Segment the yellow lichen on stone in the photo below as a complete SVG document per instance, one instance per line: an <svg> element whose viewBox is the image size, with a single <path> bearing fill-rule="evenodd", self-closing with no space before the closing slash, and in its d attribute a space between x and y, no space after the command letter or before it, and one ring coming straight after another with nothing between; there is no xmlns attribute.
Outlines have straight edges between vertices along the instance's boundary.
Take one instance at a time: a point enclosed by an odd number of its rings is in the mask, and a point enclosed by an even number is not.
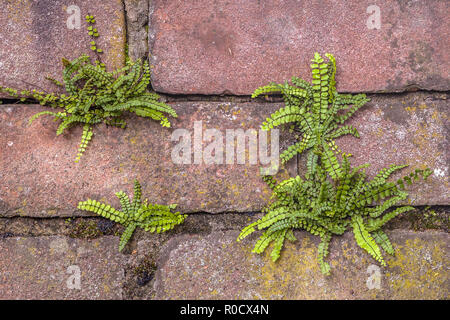
<svg viewBox="0 0 450 320"><path fill-rule="evenodd" d="M273 262L270 257L271 247L267 248L264 254L261 255L264 265L258 270L253 270L252 276L256 278L259 283L258 292L262 299L317 299L321 297L325 288L316 282L322 282L324 277L321 273L317 260L317 249L311 241L308 235L299 240L300 247L289 241L286 242L280 257L278 261Z"/></svg>
<svg viewBox="0 0 450 320"><path fill-rule="evenodd" d="M448 299L448 287L446 283L447 246L443 241L435 242L425 241L419 238L405 240L405 245L395 245L395 257L388 259L388 268L394 272L386 273L387 280L392 290L392 299ZM447 288L447 293L443 294L443 288Z"/></svg>
<svg viewBox="0 0 450 320"><path fill-rule="evenodd" d="M108 50L108 62L112 68L119 68L124 65L125 59L126 34L125 25L125 18L123 13L119 11L116 11L114 20L112 24L113 25L113 29L111 33L114 35L109 41ZM116 0L119 6L122 6L122 0Z"/></svg>

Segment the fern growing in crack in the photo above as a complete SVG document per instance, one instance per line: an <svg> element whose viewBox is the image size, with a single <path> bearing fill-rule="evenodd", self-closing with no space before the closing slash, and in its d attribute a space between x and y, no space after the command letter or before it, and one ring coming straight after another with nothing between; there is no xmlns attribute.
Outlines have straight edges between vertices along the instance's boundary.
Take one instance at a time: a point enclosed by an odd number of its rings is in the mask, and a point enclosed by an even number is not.
<svg viewBox="0 0 450 320"><path fill-rule="evenodd" d="M129 198L123 191L117 192L116 195L119 199L121 204L121 210L116 209L107 204L102 203L95 200L90 199L78 203L78 209L92 212L123 225L125 229L120 239L119 247L119 251L123 250L125 246L131 238L136 228L139 227L147 231L161 233L172 229L177 225L183 223L187 215L183 215L178 212L174 213L170 211L176 208L176 204L166 205L149 204L147 199L141 202L141 186L136 179L134 185L134 195L131 202Z"/></svg>
<svg viewBox="0 0 450 320"><path fill-rule="evenodd" d="M94 39L99 36L97 29L93 27L95 20L93 16L87 16L88 32L93 39L90 44L98 59L93 63L88 55L83 55L71 61L63 58L63 82L48 78L56 85L65 89L65 94L50 93L34 90L23 90L19 92L14 89L0 87L3 92L15 97L21 97L22 102L27 97L37 100L41 105L64 109L58 112L44 111L33 115L29 120L30 124L36 119L44 115L53 116L54 120L61 121L55 134L60 135L72 126L79 124L83 126L82 136L75 162L79 161L93 135L93 126L100 123L118 127L125 128L126 122L123 118L125 112L131 112L141 117L146 117L159 121L163 127L171 127L166 114L177 118L176 112L168 105L158 100L161 98L155 93L145 91L150 83L150 69L147 61L143 62L139 60L133 62L127 59L125 67L111 72L106 71L104 64L100 62L99 54L103 52L98 47Z"/></svg>
<svg viewBox="0 0 450 320"><path fill-rule="evenodd" d="M330 54L325 54L330 60L326 63L323 58L316 52L311 65L313 79L311 84L294 76L291 80L292 83L277 84L273 83L256 89L251 97L255 98L260 95L273 93L282 94L285 106L271 114L262 125L262 130L270 130L277 126L288 124L293 124L302 135L302 140L284 150L280 155L282 165L296 155L309 150L307 157L307 165L308 173L312 174L317 166L317 162L319 158L319 153L322 154L321 160L332 177L335 178L340 174L336 156L340 151L334 144L334 139L347 134L359 137L359 133L353 126L341 125L369 100L365 94L350 95L337 93L335 86L335 80L336 66L334 57Z"/></svg>
<svg viewBox="0 0 450 320"><path fill-rule="evenodd" d="M392 174L406 166L391 166L380 171L373 179L368 181L362 165L352 170L346 154L342 161L342 173L335 179L329 179L324 168L320 165L313 174L304 179L299 176L277 183L271 175L264 178L273 191L272 197L274 201L264 209L265 215L260 219L243 229L238 238L238 242L257 230L265 230L253 249L253 253L261 253L273 242L273 248L271 254L273 262L278 259L285 240L295 240L293 230L298 229L305 230L321 238L321 242L318 248L318 260L323 274L330 274L330 266L325 260L328 253L328 245L333 235L341 235L348 230L352 230L357 244L366 251L384 267L385 263L380 248L392 255L394 251L387 235L380 229L383 225L399 214L413 209L413 207L405 206L393 208L398 202L406 199L408 194L405 190L405 183L410 184L421 176L425 179L432 173L429 169L421 170L417 169L413 173L394 182L387 181Z"/></svg>

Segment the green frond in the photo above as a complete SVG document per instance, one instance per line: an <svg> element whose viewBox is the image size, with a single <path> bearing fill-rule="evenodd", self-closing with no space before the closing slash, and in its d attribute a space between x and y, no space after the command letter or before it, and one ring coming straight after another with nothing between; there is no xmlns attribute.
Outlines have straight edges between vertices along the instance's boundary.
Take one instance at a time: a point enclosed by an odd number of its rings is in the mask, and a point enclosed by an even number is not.
<svg viewBox="0 0 450 320"><path fill-rule="evenodd" d="M116 195L119 199L121 206L122 211L128 215L131 215L133 212L134 206L132 207L130 203L129 197L122 191L120 191L116 193Z"/></svg>
<svg viewBox="0 0 450 320"><path fill-rule="evenodd" d="M269 85L263 86L256 89L253 93L251 97L254 98L255 98L261 95L266 94L281 93L282 89L281 88L278 84L272 83Z"/></svg>
<svg viewBox="0 0 450 320"><path fill-rule="evenodd" d="M280 256L280 253L285 241L286 235L287 230L285 229L281 230L277 233L277 237L274 239L274 243L272 251L270 255L272 259L273 262L277 261Z"/></svg>
<svg viewBox="0 0 450 320"><path fill-rule="evenodd" d="M93 135L92 127L88 124L85 124L83 127L82 138L79 147L76 159L75 158L75 162L78 162L80 159Z"/></svg>
<svg viewBox="0 0 450 320"><path fill-rule="evenodd" d="M305 114L305 109L295 106L287 106L284 108L282 108L271 114L269 119L268 117L265 122L261 125L262 130L268 131L269 130L280 125L294 122L299 124L301 127L312 128L309 116Z"/></svg>
<svg viewBox="0 0 450 320"><path fill-rule="evenodd" d="M414 208L409 206L403 206L405 207L400 207L392 211L387 213L381 217L379 218L369 218L367 222L367 230L370 232L375 231L381 228L382 226L395 217L400 214L409 211L414 210Z"/></svg>
<svg viewBox="0 0 450 320"><path fill-rule="evenodd" d="M394 255L395 252L391 243L387 235L381 230L377 230L377 231L372 232L372 235L377 244L381 246L385 252L391 255Z"/></svg>
<svg viewBox="0 0 450 320"><path fill-rule="evenodd" d="M327 262L323 261L328 254L328 250L329 244L331 240L331 234L327 233L325 235L321 237L321 241L318 247L318 259L320 266L322 274L329 275L331 270L330 266Z"/></svg>
<svg viewBox="0 0 450 320"><path fill-rule="evenodd" d="M136 178L134 181L134 191L133 200L131 205L133 209L134 212L136 212L139 208L141 205L141 194L142 196L141 186L138 180Z"/></svg>
<svg viewBox="0 0 450 320"><path fill-rule="evenodd" d="M342 170L338 160L328 143L324 142L326 143L323 143L323 151L321 155L321 159L324 167L327 172L329 173L332 178L336 180L341 176L342 172Z"/></svg>
<svg viewBox="0 0 450 320"><path fill-rule="evenodd" d="M310 151L307 156L307 174L308 176L312 176L316 171L317 166L317 162L320 156L313 151Z"/></svg>
<svg viewBox="0 0 450 320"><path fill-rule="evenodd" d="M31 125L33 121L37 119L39 117L45 115L49 115L56 116L56 113L51 111L44 111L37 113L30 117L29 121L29 125Z"/></svg>
<svg viewBox="0 0 450 320"><path fill-rule="evenodd" d="M79 161L93 135L93 128L96 124L103 123L125 129L126 123L123 118L125 112L132 112L137 115L159 121L163 127L170 127L168 116L177 117L175 110L161 101L158 94L146 91L150 83L150 69L147 61L138 60L134 62L127 61L125 67L108 72L104 64L100 60L101 51L96 40L98 36L98 30L89 24L88 34L91 38L90 46L96 53L97 60L92 62L89 55L84 54L72 60L62 58L63 69L62 74L62 82L58 81L51 77L46 78L58 86L63 87L66 92L62 94L41 92L35 89L18 91L17 89L0 87L0 91L14 97L19 98L23 101L28 98L37 100L40 105L63 109L63 112L52 112L48 111L40 112L30 118L30 124L37 118L43 115L51 115L61 122L56 131L57 136L73 125L83 125L83 132L75 162ZM91 25L95 19L93 18L86 22Z"/></svg>
<svg viewBox="0 0 450 320"><path fill-rule="evenodd" d="M280 155L281 161L282 159L282 164L284 164L298 154L300 154L307 148L310 137L310 135L306 134L305 133L302 140L298 142L293 145L289 146L287 150L283 151Z"/></svg>
<svg viewBox="0 0 450 320"><path fill-rule="evenodd" d="M365 250L376 260L382 265L385 266L386 264L382 256L380 249L364 225L362 217L358 216L353 216L352 221L353 231L355 239L358 245Z"/></svg>
<svg viewBox="0 0 450 320"><path fill-rule="evenodd" d="M264 250L268 247L270 243L278 237L282 232L283 231L279 231L272 233L267 232L269 231L265 231L256 243L253 250L251 251L254 253L260 254L264 252Z"/></svg>
<svg viewBox="0 0 450 320"><path fill-rule="evenodd" d="M115 209L109 205L93 200L89 199L85 201L79 202L78 209L92 212L106 218L118 223L123 224L127 224L128 216L124 213Z"/></svg>
<svg viewBox="0 0 450 320"><path fill-rule="evenodd" d="M237 239L237 241L241 241L242 240L255 231L255 226L257 226L257 223L253 223L243 229L239 235Z"/></svg>
<svg viewBox="0 0 450 320"><path fill-rule="evenodd" d="M119 247L119 251L122 251L131 238L137 226L137 224L133 222L131 222L126 228L122 234L120 238Z"/></svg>
<svg viewBox="0 0 450 320"><path fill-rule="evenodd" d="M357 138L359 138L360 137L358 131L354 127L350 126L345 126L341 127L329 134L328 137L330 139L335 139L344 135L348 135L348 134L352 135Z"/></svg>

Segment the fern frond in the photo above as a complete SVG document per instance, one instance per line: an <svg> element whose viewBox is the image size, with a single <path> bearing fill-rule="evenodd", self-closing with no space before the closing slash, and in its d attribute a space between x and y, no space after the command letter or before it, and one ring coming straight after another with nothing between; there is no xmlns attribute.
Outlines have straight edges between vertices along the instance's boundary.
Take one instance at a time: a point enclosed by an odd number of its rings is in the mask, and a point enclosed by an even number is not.
<svg viewBox="0 0 450 320"><path fill-rule="evenodd" d="M403 206L405 207L400 207L386 214L379 218L369 218L367 222L367 230L370 232L375 231L381 228L382 226L395 217L400 214L409 211L414 210L414 208L410 206Z"/></svg>
<svg viewBox="0 0 450 320"><path fill-rule="evenodd" d="M93 133L92 128L89 124L85 124L83 127L82 138L79 147L76 159L75 158L75 162L78 162L86 149L87 146L92 137Z"/></svg>
<svg viewBox="0 0 450 320"><path fill-rule="evenodd" d="M122 211L128 215L132 214L133 212L134 206L132 207L130 203L129 197L122 191L120 191L116 193L116 195L118 198L120 202Z"/></svg>
<svg viewBox="0 0 450 320"><path fill-rule="evenodd" d="M30 117L29 121L29 125L31 125L33 121L40 117L41 116L45 115L49 115L56 116L56 113L51 111L44 111L37 113Z"/></svg>
<svg viewBox="0 0 450 320"><path fill-rule="evenodd" d="M342 170L338 160L334 153L329 146L329 144L325 142L323 145L323 151L321 155L322 162L325 169L330 175L333 179L337 180L341 175L342 174Z"/></svg>
<svg viewBox="0 0 450 320"><path fill-rule="evenodd" d="M109 205L99 202L95 200L87 199L89 200L79 202L78 209L92 212L99 215L103 217L122 224L127 224L128 216L124 213L115 209Z"/></svg>
<svg viewBox="0 0 450 320"><path fill-rule="evenodd" d="M302 141L297 142L293 145L289 146L287 150L283 151L280 155L281 161L282 159L282 164L284 164L298 154L300 154L307 148L310 137L310 135L306 134L303 137Z"/></svg>
<svg viewBox="0 0 450 320"><path fill-rule="evenodd" d="M277 237L274 239L274 243L272 251L270 255L272 259L273 262L277 261L280 256L280 253L285 241L286 235L287 230L285 229L281 230L277 233Z"/></svg>
<svg viewBox="0 0 450 320"><path fill-rule="evenodd" d="M128 225L122 234L120 238L119 247L119 251L122 251L131 238L137 226L137 224L133 222L129 224Z"/></svg>
<svg viewBox="0 0 450 320"><path fill-rule="evenodd" d="M352 221L353 231L355 239L358 245L365 250L376 260L382 265L385 266L386 264L382 256L380 249L364 225L362 217L358 216L353 216Z"/></svg>
<svg viewBox="0 0 450 320"><path fill-rule="evenodd" d="M318 259L320 266L322 274L329 275L330 273L330 266L327 262L323 261L328 254L328 250L329 244L331 240L331 234L327 233L325 235L321 237L321 241L318 247Z"/></svg>
<svg viewBox="0 0 450 320"><path fill-rule="evenodd" d="M391 243L387 235L381 230L377 230L377 231L372 232L372 235L377 244L381 246L385 252L391 255L394 255L395 252Z"/></svg>
<svg viewBox="0 0 450 320"><path fill-rule="evenodd" d="M141 186L138 180L136 178L134 181L134 193L132 202L131 207L132 207L134 212L138 212L137 211L141 205L141 194L142 196Z"/></svg>

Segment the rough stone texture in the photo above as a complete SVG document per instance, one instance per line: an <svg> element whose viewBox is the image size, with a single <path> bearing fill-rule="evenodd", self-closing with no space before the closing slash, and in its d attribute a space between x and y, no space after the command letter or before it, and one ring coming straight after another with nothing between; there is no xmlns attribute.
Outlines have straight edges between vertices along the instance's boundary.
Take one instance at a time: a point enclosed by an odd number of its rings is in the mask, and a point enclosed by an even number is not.
<svg viewBox="0 0 450 320"><path fill-rule="evenodd" d="M149 0L124 0L125 5L127 28L128 52L129 56L133 59L145 58L148 53L148 32Z"/></svg>
<svg viewBox="0 0 450 320"><path fill-rule="evenodd" d="M227 94L248 95L258 87L272 81L281 82L295 76L310 80L309 62L315 51L334 53L338 64L337 85L339 90L351 92L402 91L411 87L436 90L448 90L450 86L448 69L450 62L449 53L443 39L448 39L450 31L447 19L450 13L450 3L445 0L395 1L381 0L376 2L380 10L381 29L368 29L368 20L372 20L373 12L367 13L368 8L374 1L323 0L301 1L294 0L258 1L193 1L155 0L150 3L150 26L149 37L154 88L160 92L191 94Z"/></svg>
<svg viewBox="0 0 450 320"><path fill-rule="evenodd" d="M332 268L332 275L328 277L321 274L317 259L317 246L320 238L310 236L304 232L296 232L297 242L288 242L281 254L281 259L274 264L270 259L270 249L260 256L251 253L256 237L252 236L240 243L236 243L237 231L216 232L207 236L195 235L185 235L172 238L162 250L163 254L158 263L158 269L155 282L156 298L161 299L449 299L448 255L450 239L447 233L439 232L418 233L404 230L389 231L396 253L395 257L387 257L387 267L378 268L375 261L358 246L350 233L333 239L330 246L330 254L327 260ZM381 280L378 290L376 278Z"/></svg>
<svg viewBox="0 0 450 320"><path fill-rule="evenodd" d="M428 167L433 171L433 175L428 178L425 183L422 179L407 188L410 195L409 202L414 205L438 204L445 205L450 204L450 192L449 179L450 157L449 106L446 94L437 94L420 93L416 94L410 94L386 96L375 95L371 97L372 101L358 111L348 123L357 128L360 134L360 140L350 136L343 137L336 142L344 152L353 154L351 161L353 166L370 163L370 167L366 169L369 177L373 177L379 170L392 164L407 164L410 166L392 176L392 179L397 179L413 171L417 168L422 169ZM303 156L298 162L303 166L306 160Z"/></svg>
<svg viewBox="0 0 450 320"><path fill-rule="evenodd" d="M99 1L91 0L42 0L38 1L24 0L16 1L0 0L0 41L2 45L0 49L0 86L4 86L19 89L44 89L48 91L54 91L58 88L45 78L49 76L61 80L62 63L61 58L73 59L84 53L91 54L90 45L91 38L87 35L85 17L88 13L96 17L96 26L100 35L97 41L99 47L103 49L102 60L110 68L120 67L124 63L125 35L125 22L122 1L118 0ZM73 12L67 14L67 8L72 5L80 7L81 25L80 29L68 29L67 21Z"/></svg>
<svg viewBox="0 0 450 320"><path fill-rule="evenodd" d="M56 136L55 132L58 125L51 117L43 117L28 125L28 120L33 114L46 109L35 105L0 105L0 203L0 216L62 216L83 214L75 209L78 202L90 198L109 202L116 206L120 205L114 193L122 189L132 195L133 181L136 177L143 185L143 197L148 197L149 201L163 204L178 203L179 209L185 212L206 212L259 211L271 195L259 175L259 165L251 165L246 159L246 164L176 164L172 162L171 153L178 141L171 142L171 133L178 128L187 129L193 141L194 121L203 121L203 129L218 128L224 137L227 129L258 129L264 118L278 108L278 104L244 103L240 104L220 103L173 103L179 117L171 120L173 129L162 128L159 123L148 119L129 116L127 130L101 125L94 128L94 136L80 162L76 165L74 161L81 136L81 127L76 127L63 136ZM287 177L286 170L280 170L280 177ZM204 138L203 149L210 144Z"/></svg>
<svg viewBox="0 0 450 320"><path fill-rule="evenodd" d="M44 108L37 106L0 106L0 176L3 182L0 186L0 216L64 216L83 213L75 210L78 201L93 198L119 205L114 193L120 190L131 192L134 177L139 179L149 200L158 203L178 203L183 212L236 212L258 211L267 203L270 193L260 178L257 165L250 165L247 160L245 165L213 164L173 164L170 154L178 141L171 141L171 135L174 129L188 129L192 138L194 121L202 120L204 129L218 128L225 136L225 129L241 129L257 128L267 115L279 108L282 104L181 102L172 104L179 114L179 119L172 120L173 129L163 129L156 122L132 116L126 130L102 126L94 128L95 135L79 165L73 162L81 135L81 128L75 128L65 135L57 137L55 131L58 124L46 116L28 126L28 117ZM416 94L407 94L400 100L396 97L377 97L355 115L354 124L360 131L361 138L345 137L337 141L342 150L354 154L352 160L356 165L367 162L373 164L367 171L371 177L380 169L391 164L409 163L411 167L401 171L400 176L415 168L429 167L435 172L425 183L421 182L410 188L410 199L414 205L449 205L448 169L449 163L447 102L444 95L420 93ZM287 177L286 171L282 170L279 177ZM281 148L286 149L287 141L282 141ZM203 149L210 143L204 141ZM304 164L303 157L298 163Z"/></svg>
<svg viewBox="0 0 450 320"><path fill-rule="evenodd" d="M122 282L124 278L123 268L126 257L118 252L118 237L109 236L89 241L57 236L49 237L35 237L25 238L17 237L0 239L0 299L122 299ZM73 287L78 284L73 279L78 271L80 275L79 289Z"/></svg>

